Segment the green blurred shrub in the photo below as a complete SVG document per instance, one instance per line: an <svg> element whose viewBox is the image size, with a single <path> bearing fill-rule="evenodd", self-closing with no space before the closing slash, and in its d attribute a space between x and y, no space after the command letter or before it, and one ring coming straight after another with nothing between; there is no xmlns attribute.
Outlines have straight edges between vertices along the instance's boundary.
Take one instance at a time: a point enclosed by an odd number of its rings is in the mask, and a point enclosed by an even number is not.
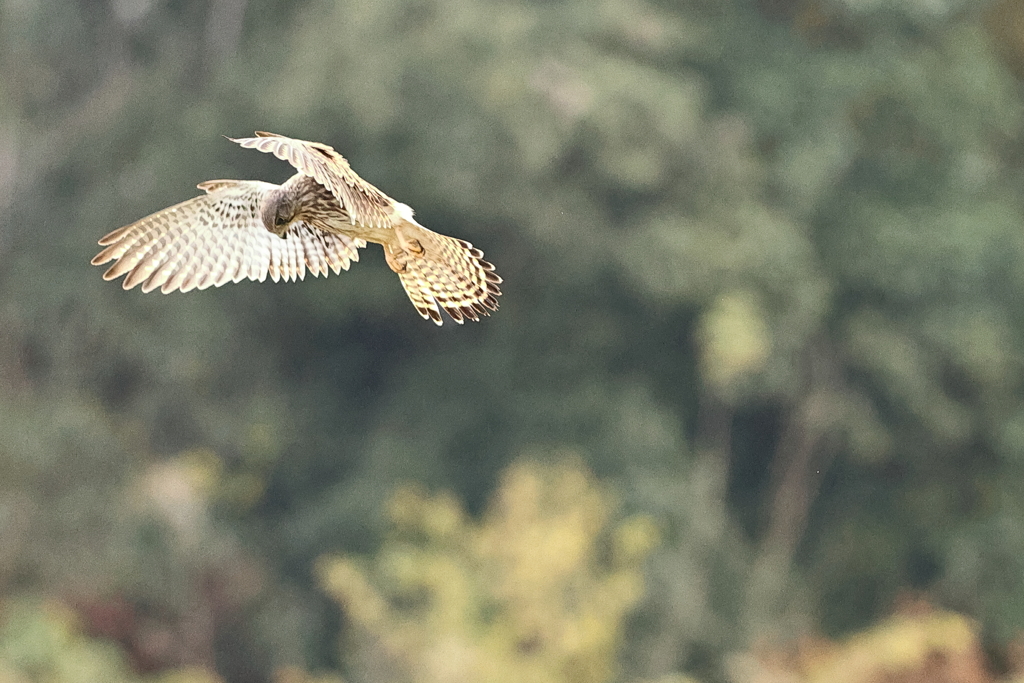
<svg viewBox="0 0 1024 683"><path fill-rule="evenodd" d="M643 593L642 564L660 536L651 520L641 516L615 521L613 498L575 458L552 465L523 460L509 467L480 522L469 518L455 499L446 494L428 495L415 486L398 490L389 503L390 534L373 558L324 557L318 567L323 587L343 608L353 627L354 662L362 662L361 681L407 680L428 683L452 681L547 683L602 683L613 680L626 617Z"/></svg>
<svg viewBox="0 0 1024 683"><path fill-rule="evenodd" d="M58 602L18 596L0 603L0 683L221 683L222 678L204 669L192 668L165 671L156 675L145 676L134 673L125 652L114 642L85 635L77 613Z"/></svg>
<svg viewBox="0 0 1024 683"><path fill-rule="evenodd" d="M997 680L1020 681L1019 674L1011 679L999 679L990 669L977 623L959 613L932 609L926 604L918 603L870 628L840 641L833 641L822 638L806 638L792 647L760 647L732 657L729 668L733 683L765 683L786 681L790 683L911 683L939 681L951 683L993 683Z"/></svg>

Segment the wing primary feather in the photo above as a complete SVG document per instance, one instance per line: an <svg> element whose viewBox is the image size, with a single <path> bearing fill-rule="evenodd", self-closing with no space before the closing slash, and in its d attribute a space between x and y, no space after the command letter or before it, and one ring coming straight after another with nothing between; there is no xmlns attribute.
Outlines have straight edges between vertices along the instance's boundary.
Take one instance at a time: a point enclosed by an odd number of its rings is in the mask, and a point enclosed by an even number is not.
<svg viewBox="0 0 1024 683"><path fill-rule="evenodd" d="M184 254L187 250L194 231L194 225L179 225L173 239L165 249L166 258L142 284L142 292L147 293L164 284L180 264Z"/></svg>

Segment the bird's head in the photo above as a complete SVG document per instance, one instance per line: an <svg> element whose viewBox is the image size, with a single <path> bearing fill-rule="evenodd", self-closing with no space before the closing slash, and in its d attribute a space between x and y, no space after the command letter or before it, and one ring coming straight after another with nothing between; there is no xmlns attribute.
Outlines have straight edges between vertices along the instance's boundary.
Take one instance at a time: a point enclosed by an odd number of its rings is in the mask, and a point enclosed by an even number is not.
<svg viewBox="0 0 1024 683"><path fill-rule="evenodd" d="M277 189L266 194L261 209L261 218L267 230L280 236L284 235L297 213L297 203L284 189Z"/></svg>

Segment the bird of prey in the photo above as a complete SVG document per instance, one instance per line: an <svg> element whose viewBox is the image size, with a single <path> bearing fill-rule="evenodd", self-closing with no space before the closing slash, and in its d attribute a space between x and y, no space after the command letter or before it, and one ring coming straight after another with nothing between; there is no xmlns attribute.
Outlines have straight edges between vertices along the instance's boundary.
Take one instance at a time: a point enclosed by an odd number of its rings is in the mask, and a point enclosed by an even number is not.
<svg viewBox="0 0 1024 683"><path fill-rule="evenodd" d="M205 194L162 210L104 236L98 243L105 248L91 261L95 266L115 261L103 275L106 281L125 275L124 290L141 284L142 291L185 292L247 279L263 281L269 276L274 281L303 279L307 271L315 276L348 269L368 241L382 244L387 265L395 272L420 316L442 325L441 309L459 324L497 310L501 278L471 243L434 232L414 221L412 208L389 197L357 175L344 157L326 145L259 131L254 138L229 139L244 147L270 153L290 163L298 172L281 185L251 180L210 180L197 185Z"/></svg>

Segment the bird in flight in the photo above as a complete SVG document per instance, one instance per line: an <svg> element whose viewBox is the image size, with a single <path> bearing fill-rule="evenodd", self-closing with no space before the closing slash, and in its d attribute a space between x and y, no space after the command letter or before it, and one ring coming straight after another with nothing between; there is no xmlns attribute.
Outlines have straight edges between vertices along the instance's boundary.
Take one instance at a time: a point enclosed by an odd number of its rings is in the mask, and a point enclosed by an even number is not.
<svg viewBox="0 0 1024 683"><path fill-rule="evenodd" d="M102 276L108 281L125 274L124 290L141 284L142 291L183 292L244 280L301 281L307 272L317 276L348 269L367 242L382 244L387 265L397 274L408 296L421 316L442 325L441 309L459 324L497 311L501 280L479 250L468 242L431 231L414 220L412 208L389 197L356 174L343 156L327 145L258 131L252 138L229 139L244 147L270 153L290 163L298 172L281 185L251 180L208 180L197 185L205 194L162 210L112 232L98 241L104 248L91 262L94 266L114 262Z"/></svg>

